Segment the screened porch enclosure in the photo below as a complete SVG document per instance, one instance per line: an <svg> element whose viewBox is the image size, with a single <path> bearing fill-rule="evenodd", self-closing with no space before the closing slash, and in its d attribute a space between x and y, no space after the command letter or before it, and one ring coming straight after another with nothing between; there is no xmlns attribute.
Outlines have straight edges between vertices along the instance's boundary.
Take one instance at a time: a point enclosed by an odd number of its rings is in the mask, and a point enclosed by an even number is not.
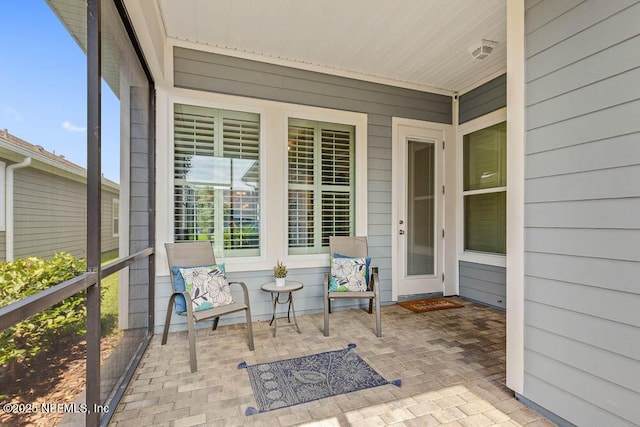
<svg viewBox="0 0 640 427"><path fill-rule="evenodd" d="M54 51L61 57L82 58L76 65L83 78L75 81L82 91L68 91L68 97L78 96L86 128L67 123L66 128L76 133L84 132L85 138L80 148L74 147L70 136L68 145L57 154L62 158L73 149L83 152L82 165L87 184L82 189L87 202L73 214L82 218L86 244L78 253L74 263L82 266L75 277L61 276L68 280L49 278L50 288L0 307L0 329L11 331L45 319L54 312L60 317L47 320L62 325L48 337L30 345L41 350L25 359L17 359L13 368L23 376L11 385L3 378L0 389L3 402L20 405L14 412L3 411L0 424L15 425L26 423L53 425L106 425L152 335L153 319L154 250L155 166L154 153L155 115L153 82L135 40L122 3L118 1L67 1L47 0L46 5L16 4L24 18L23 24L35 39L43 39L38 26L30 24L31 18L56 27L51 37ZM115 165L118 171L109 177L120 185L118 200L102 200L102 173ZM101 235L106 233L117 242L118 250L101 253ZM81 324L73 331L60 322L64 316L76 316ZM33 59L32 67L49 70L48 55ZM101 212L107 205L117 217L112 222L102 222ZM29 113L32 126L41 126L35 107ZM53 88L38 96L60 99ZM5 379L7 365L3 364L0 374ZM29 81L15 82L27 88ZM32 141L46 145L51 141Z"/></svg>

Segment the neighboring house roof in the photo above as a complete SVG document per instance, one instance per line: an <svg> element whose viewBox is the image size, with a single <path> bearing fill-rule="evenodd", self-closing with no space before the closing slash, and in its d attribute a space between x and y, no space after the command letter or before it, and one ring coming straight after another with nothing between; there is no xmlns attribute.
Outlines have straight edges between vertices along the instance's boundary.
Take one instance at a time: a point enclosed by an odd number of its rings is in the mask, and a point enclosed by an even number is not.
<svg viewBox="0 0 640 427"><path fill-rule="evenodd" d="M18 137L9 133L7 129L2 129L0 132L0 158L5 158L9 160L18 162L23 160L26 157L32 157L32 167L79 181L86 182L87 171L83 167L68 160L62 155L58 155L46 150L41 146L32 144ZM102 176L102 185L113 189L119 191L119 184Z"/></svg>

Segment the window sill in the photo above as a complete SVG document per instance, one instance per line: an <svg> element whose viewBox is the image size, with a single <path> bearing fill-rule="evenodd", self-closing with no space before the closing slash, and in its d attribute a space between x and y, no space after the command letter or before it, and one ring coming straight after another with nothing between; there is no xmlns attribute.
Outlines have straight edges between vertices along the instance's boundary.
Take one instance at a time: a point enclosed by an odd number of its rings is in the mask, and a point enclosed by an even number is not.
<svg viewBox="0 0 640 427"><path fill-rule="evenodd" d="M238 272L259 271L272 270L276 263L276 259L270 260L266 260L262 257L244 258L219 258L218 262L225 264L226 271L231 272ZM329 268L329 254L311 254L309 255L289 255L282 260L289 270L295 269L316 268Z"/></svg>
<svg viewBox="0 0 640 427"><path fill-rule="evenodd" d="M329 254L323 254L295 255L289 255L286 259L286 263L289 268L310 268L329 267Z"/></svg>
<svg viewBox="0 0 640 427"><path fill-rule="evenodd" d="M475 263L500 267L506 267L506 255L493 254L478 252L466 251L459 254L458 259L460 261L472 262Z"/></svg>

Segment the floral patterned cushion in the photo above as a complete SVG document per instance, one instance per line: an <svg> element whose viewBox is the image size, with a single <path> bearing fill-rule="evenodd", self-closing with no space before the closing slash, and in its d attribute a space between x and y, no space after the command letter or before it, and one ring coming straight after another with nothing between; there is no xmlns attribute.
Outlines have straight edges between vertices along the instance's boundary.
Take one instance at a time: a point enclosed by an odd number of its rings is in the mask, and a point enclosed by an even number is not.
<svg viewBox="0 0 640 427"><path fill-rule="evenodd" d="M361 258L331 257L331 274L329 288L329 292L362 292L367 291L366 272L367 274L367 258Z"/></svg>
<svg viewBox="0 0 640 427"><path fill-rule="evenodd" d="M180 270L184 268L192 268L196 266L187 267L181 266L171 266L170 268L173 279L173 284L174 292L182 292L186 290L185 283L182 275ZM186 304L186 300L182 294L178 294L174 300L175 306L175 313L179 315L187 312ZM203 267L207 265L203 265Z"/></svg>
<svg viewBox="0 0 640 427"><path fill-rule="evenodd" d="M370 268L371 260L370 256L365 258L366 262L366 270L365 279L367 284L369 283L370 275ZM352 257L336 252L332 254L333 258L354 258Z"/></svg>
<svg viewBox="0 0 640 427"><path fill-rule="evenodd" d="M233 303L230 287L226 278L223 264L203 267L180 268L180 273L184 280L186 289L190 294L193 311L195 312L226 305Z"/></svg>

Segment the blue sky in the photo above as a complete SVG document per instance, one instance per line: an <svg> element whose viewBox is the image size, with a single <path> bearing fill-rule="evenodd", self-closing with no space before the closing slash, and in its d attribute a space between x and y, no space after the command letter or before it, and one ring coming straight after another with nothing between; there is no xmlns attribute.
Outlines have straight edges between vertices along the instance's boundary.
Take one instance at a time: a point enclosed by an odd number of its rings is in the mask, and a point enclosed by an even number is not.
<svg viewBox="0 0 640 427"><path fill-rule="evenodd" d="M0 129L6 129L12 134L32 144L42 146L47 150L66 157L71 161L86 168L86 56L45 2L41 0L4 1L0 2L0 16L2 20L0 27L0 49L2 61L0 68ZM102 96L102 173L108 178L119 183L119 102L107 85L103 83Z"/></svg>

